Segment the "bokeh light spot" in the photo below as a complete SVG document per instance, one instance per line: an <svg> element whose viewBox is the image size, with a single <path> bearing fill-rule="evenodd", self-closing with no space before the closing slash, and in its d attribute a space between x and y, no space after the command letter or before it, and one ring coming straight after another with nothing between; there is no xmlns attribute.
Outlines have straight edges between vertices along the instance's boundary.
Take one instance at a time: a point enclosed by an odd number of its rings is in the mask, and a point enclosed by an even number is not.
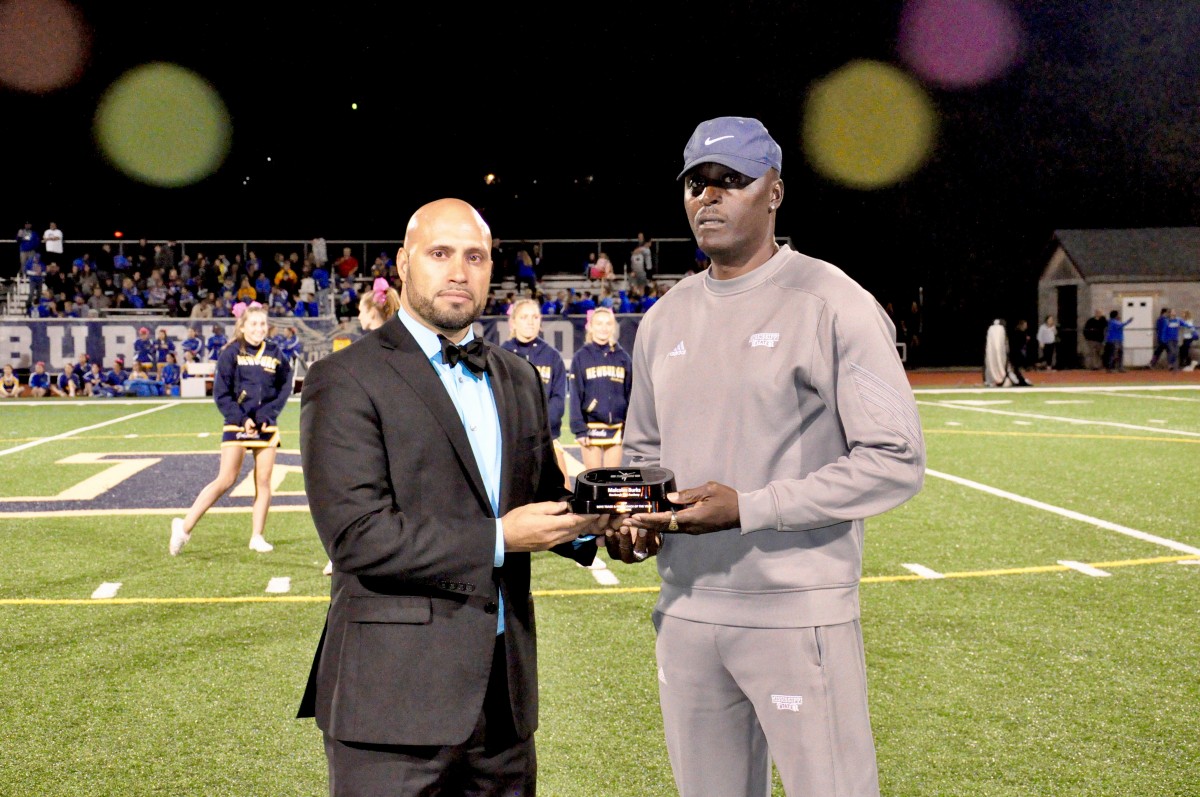
<svg viewBox="0 0 1200 797"><path fill-rule="evenodd" d="M909 0L901 16L898 41L899 57L918 75L932 83L949 89L976 86L994 79L1005 72L1016 62L1022 46L1023 29L1018 17L1005 0Z"/></svg>
<svg viewBox="0 0 1200 797"><path fill-rule="evenodd" d="M0 83L25 92L44 93L69 86L80 78L90 53L91 32L80 13L73 5L62 0L8 0L0 3Z"/></svg>
<svg viewBox="0 0 1200 797"><path fill-rule="evenodd" d="M804 110L803 145L806 156L814 169L829 179L857 188L872 189L888 186L906 179L926 161L932 150L936 135L937 119L933 105L919 84L907 74L889 64L860 60L848 63L818 82L810 89Z"/></svg>
<svg viewBox="0 0 1200 797"><path fill-rule="evenodd" d="M209 83L197 74L175 64L151 63L134 68L117 79L102 97L95 116L94 133L98 146L112 164L131 178L159 187L178 187L198 182L217 170L229 152L232 135L230 117L221 97Z"/></svg>

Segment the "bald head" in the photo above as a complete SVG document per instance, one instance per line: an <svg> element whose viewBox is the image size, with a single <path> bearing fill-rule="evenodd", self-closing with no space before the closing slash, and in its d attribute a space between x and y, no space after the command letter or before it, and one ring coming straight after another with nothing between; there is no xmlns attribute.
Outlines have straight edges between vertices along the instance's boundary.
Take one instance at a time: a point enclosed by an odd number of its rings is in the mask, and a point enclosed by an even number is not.
<svg viewBox="0 0 1200 797"><path fill-rule="evenodd" d="M398 273L402 281L401 304L412 316L428 327L457 342L463 338L471 324L484 309L490 285L492 237L488 225L474 207L460 199L444 198L424 205L413 214L406 229L404 244L396 258Z"/></svg>
<svg viewBox="0 0 1200 797"><path fill-rule="evenodd" d="M491 247L491 232L487 224L475 208L465 201L454 198L443 198L426 204L413 213L406 228L404 248L409 250L420 237L427 237L433 234L435 230L457 226L472 230L472 234L478 234L486 238L489 251Z"/></svg>

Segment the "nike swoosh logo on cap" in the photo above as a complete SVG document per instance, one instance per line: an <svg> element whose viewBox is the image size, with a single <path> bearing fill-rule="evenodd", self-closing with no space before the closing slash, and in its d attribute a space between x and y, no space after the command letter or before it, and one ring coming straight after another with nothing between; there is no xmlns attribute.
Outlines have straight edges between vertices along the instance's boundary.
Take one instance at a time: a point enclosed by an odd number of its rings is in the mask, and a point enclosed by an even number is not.
<svg viewBox="0 0 1200 797"><path fill-rule="evenodd" d="M732 135L726 135L721 137L713 138L706 138L704 143L707 147L715 143L727 139L731 139L735 137Z"/></svg>

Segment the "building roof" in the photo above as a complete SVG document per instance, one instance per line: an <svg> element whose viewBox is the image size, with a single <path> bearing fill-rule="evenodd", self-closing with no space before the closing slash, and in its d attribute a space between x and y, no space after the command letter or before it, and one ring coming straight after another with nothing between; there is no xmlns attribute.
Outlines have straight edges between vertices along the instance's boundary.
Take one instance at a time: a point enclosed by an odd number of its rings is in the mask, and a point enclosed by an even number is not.
<svg viewBox="0 0 1200 797"><path fill-rule="evenodd" d="M1200 281L1200 227L1174 227L1167 228L1101 229L1057 230L1054 234L1055 241L1086 281Z"/></svg>

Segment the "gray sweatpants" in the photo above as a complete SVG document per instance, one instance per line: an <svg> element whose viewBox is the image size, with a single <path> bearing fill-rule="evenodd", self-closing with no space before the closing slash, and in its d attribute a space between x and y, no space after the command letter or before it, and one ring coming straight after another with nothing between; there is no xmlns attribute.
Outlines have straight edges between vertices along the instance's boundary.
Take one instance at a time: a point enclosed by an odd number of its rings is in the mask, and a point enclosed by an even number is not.
<svg viewBox="0 0 1200 797"><path fill-rule="evenodd" d="M722 626L684 620L654 613L660 701L671 766L681 797L769 797L771 790L771 763L773 759L788 797L879 797L874 743L868 711L865 662L860 624L857 620L834 626L777 629Z"/></svg>

